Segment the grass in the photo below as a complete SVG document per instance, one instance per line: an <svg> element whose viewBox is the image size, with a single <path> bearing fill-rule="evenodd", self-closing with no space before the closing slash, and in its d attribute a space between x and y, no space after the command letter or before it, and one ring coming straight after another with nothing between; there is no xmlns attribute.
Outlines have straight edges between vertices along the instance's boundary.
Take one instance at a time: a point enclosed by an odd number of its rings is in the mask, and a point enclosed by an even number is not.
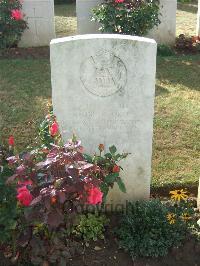
<svg viewBox="0 0 200 266"><path fill-rule="evenodd" d="M155 108L154 133L153 160L153 184L161 186L166 184L177 183L181 184L188 183L194 183L198 181L200 170L200 159L199 155L200 149L200 104L199 106L200 94L199 78L200 68L200 55L196 56L161 58L158 60L157 71L157 84Z"/></svg>
<svg viewBox="0 0 200 266"><path fill-rule="evenodd" d="M36 128L47 110L46 105L51 95L50 72L49 60L18 60L0 60L0 137L5 143L5 139L10 134L14 134L16 140L16 144L19 150L27 146L33 139L36 134Z"/></svg>
<svg viewBox="0 0 200 266"><path fill-rule="evenodd" d="M198 8L197 3L189 4L184 4L178 3L177 15L176 20L177 18L177 30L176 35L178 36L183 33L191 36L196 35L197 14L197 12Z"/></svg>
<svg viewBox="0 0 200 266"><path fill-rule="evenodd" d="M77 21L76 17L75 4L69 4L65 5L56 5L55 8L55 28L57 37L62 37L71 35L75 35L77 30Z"/></svg>
<svg viewBox="0 0 200 266"><path fill-rule="evenodd" d="M200 107L199 103L200 97L199 75L200 71L200 55L186 56L158 58L157 69L157 82L155 108L154 131L153 160L153 186L163 186L167 184L196 184L200 174L199 151L200 153ZM12 133L15 137L18 150L21 150L29 144L33 142L36 135L38 125L43 118L47 111L47 104L51 97L50 72L49 60L27 59L7 60L0 60L0 131L0 136L6 141L7 137Z"/></svg>

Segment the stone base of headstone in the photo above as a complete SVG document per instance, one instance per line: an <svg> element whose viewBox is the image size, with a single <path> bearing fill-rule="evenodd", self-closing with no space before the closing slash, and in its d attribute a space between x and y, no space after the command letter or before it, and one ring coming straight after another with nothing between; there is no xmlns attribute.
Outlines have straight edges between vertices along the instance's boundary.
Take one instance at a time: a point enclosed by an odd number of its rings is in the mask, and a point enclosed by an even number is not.
<svg viewBox="0 0 200 266"><path fill-rule="evenodd" d="M28 29L23 33L22 38L19 44L20 47L30 47L45 46L49 46L50 42L55 36L54 13L54 0L23 0L23 12L28 23Z"/></svg>

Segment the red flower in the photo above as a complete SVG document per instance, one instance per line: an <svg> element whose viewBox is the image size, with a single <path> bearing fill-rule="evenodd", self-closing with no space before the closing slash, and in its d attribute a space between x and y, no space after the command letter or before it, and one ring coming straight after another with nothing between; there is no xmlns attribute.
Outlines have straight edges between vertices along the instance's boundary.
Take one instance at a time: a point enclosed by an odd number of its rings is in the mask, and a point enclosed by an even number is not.
<svg viewBox="0 0 200 266"><path fill-rule="evenodd" d="M28 187L24 186L20 188L16 191L18 192L17 198L20 203L24 206L29 206L33 198L30 192L27 188Z"/></svg>
<svg viewBox="0 0 200 266"><path fill-rule="evenodd" d="M123 3L125 1L123 0L115 0L115 3Z"/></svg>
<svg viewBox="0 0 200 266"><path fill-rule="evenodd" d="M54 195L51 199L51 204L55 204L57 201L56 197Z"/></svg>
<svg viewBox="0 0 200 266"><path fill-rule="evenodd" d="M103 194L99 188L94 186L93 186L86 192L88 192L88 196L87 201L88 204L95 205L103 202L102 201Z"/></svg>
<svg viewBox="0 0 200 266"><path fill-rule="evenodd" d="M59 127L57 122L55 121L54 121L50 128L50 132L51 136L55 136L58 132Z"/></svg>
<svg viewBox="0 0 200 266"><path fill-rule="evenodd" d="M9 147L10 146L14 146L15 142L14 144L14 137L11 135L8 140Z"/></svg>
<svg viewBox="0 0 200 266"><path fill-rule="evenodd" d="M20 20L24 17L23 16L20 10L16 9L13 9L11 12L11 17L16 20Z"/></svg>
<svg viewBox="0 0 200 266"><path fill-rule="evenodd" d="M114 165L113 170L112 169L113 173L119 173L120 171L120 167L118 165Z"/></svg>

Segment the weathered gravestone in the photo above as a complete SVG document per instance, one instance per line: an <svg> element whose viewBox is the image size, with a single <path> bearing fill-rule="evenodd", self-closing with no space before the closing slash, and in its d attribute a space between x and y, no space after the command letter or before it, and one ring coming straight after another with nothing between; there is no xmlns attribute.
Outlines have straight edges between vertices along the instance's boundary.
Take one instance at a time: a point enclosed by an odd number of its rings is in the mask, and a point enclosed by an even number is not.
<svg viewBox="0 0 200 266"><path fill-rule="evenodd" d="M23 12L25 15L28 23L28 27L29 27L23 34L19 46L24 47L44 46L49 45L50 41L55 37L54 13L54 0L23 0L22 7L23 5Z"/></svg>
<svg viewBox="0 0 200 266"><path fill-rule="evenodd" d="M92 8L96 7L98 4L102 3L102 0L76 0L76 8L77 22L77 26L78 34L87 34L100 33L98 29L100 28L99 24L93 21L91 21L92 12Z"/></svg>
<svg viewBox="0 0 200 266"><path fill-rule="evenodd" d="M149 32L148 37L155 39L157 42L161 44L172 45L175 43L176 33L176 18L177 4L177 0L160 0L160 19L161 23L156 27L155 27Z"/></svg>
<svg viewBox="0 0 200 266"><path fill-rule="evenodd" d="M64 141L71 137L73 132L81 139L86 153L94 154L98 149L99 143L103 143L108 151L108 147L114 144L120 152L129 152L132 154L122 163L124 170L122 177L125 182L127 190L126 194L121 193L118 189L111 192L110 199L117 203L124 202L124 200L149 198L150 189L151 164L153 123L156 61L156 44L154 40L123 35L119 35L100 34L98 35L83 35L52 40L50 47L51 59L51 69L53 108L58 120Z"/></svg>
<svg viewBox="0 0 200 266"><path fill-rule="evenodd" d="M160 0L160 16L161 24L157 27L156 27L149 32L148 37L153 38L159 43L164 44L174 44L176 35L176 16L177 4L177 0ZM101 26L91 21L92 12L92 8L96 7L99 4L103 2L103 0L77 0L76 3L77 22L78 34L89 34L98 33L98 28Z"/></svg>

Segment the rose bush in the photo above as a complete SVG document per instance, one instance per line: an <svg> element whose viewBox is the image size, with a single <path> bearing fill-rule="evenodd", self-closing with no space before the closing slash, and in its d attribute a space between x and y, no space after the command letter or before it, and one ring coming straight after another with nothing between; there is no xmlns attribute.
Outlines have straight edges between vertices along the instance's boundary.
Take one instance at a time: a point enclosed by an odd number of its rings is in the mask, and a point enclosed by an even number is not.
<svg viewBox="0 0 200 266"><path fill-rule="evenodd" d="M58 123L56 122L56 118L51 111L40 126L39 134L39 138L35 147L29 148L24 152L17 155L13 154L15 140L13 136L8 139L9 149L12 151L7 159L8 166L12 174L7 180L7 185L15 188L15 195L17 202L17 207L20 211L15 221L15 251L20 252L22 259L24 247L28 249L28 260L37 265L45 261L60 263L63 252L67 250L67 245L72 242L70 236L80 214L85 211L85 207L89 205L95 205L105 203L107 193L114 184L116 182L121 190L125 192L125 187L120 176L120 166L118 166L119 161L125 158L129 154L118 154L115 146L111 146L108 153L104 153L104 144L99 144L99 154L91 156L84 153L84 149L81 145L81 141L77 140L75 134L70 140L65 143L61 140ZM38 245L45 249L45 251L38 250ZM52 250L56 253L52 256ZM57 240L61 246L56 244Z"/></svg>
<svg viewBox="0 0 200 266"><path fill-rule="evenodd" d="M27 27L27 23L24 19L24 15L22 12L22 6L21 1L17 0L1 0L0 3L0 49L7 48L9 48L17 45L20 40L22 34Z"/></svg>
<svg viewBox="0 0 200 266"><path fill-rule="evenodd" d="M149 30L153 28L154 26L158 26L160 22L159 17L159 0L153 0L155 1L149 0L106 0L93 9L93 15L92 20L97 22L101 24L100 31L108 33L115 33L133 35L143 35L147 34Z"/></svg>

